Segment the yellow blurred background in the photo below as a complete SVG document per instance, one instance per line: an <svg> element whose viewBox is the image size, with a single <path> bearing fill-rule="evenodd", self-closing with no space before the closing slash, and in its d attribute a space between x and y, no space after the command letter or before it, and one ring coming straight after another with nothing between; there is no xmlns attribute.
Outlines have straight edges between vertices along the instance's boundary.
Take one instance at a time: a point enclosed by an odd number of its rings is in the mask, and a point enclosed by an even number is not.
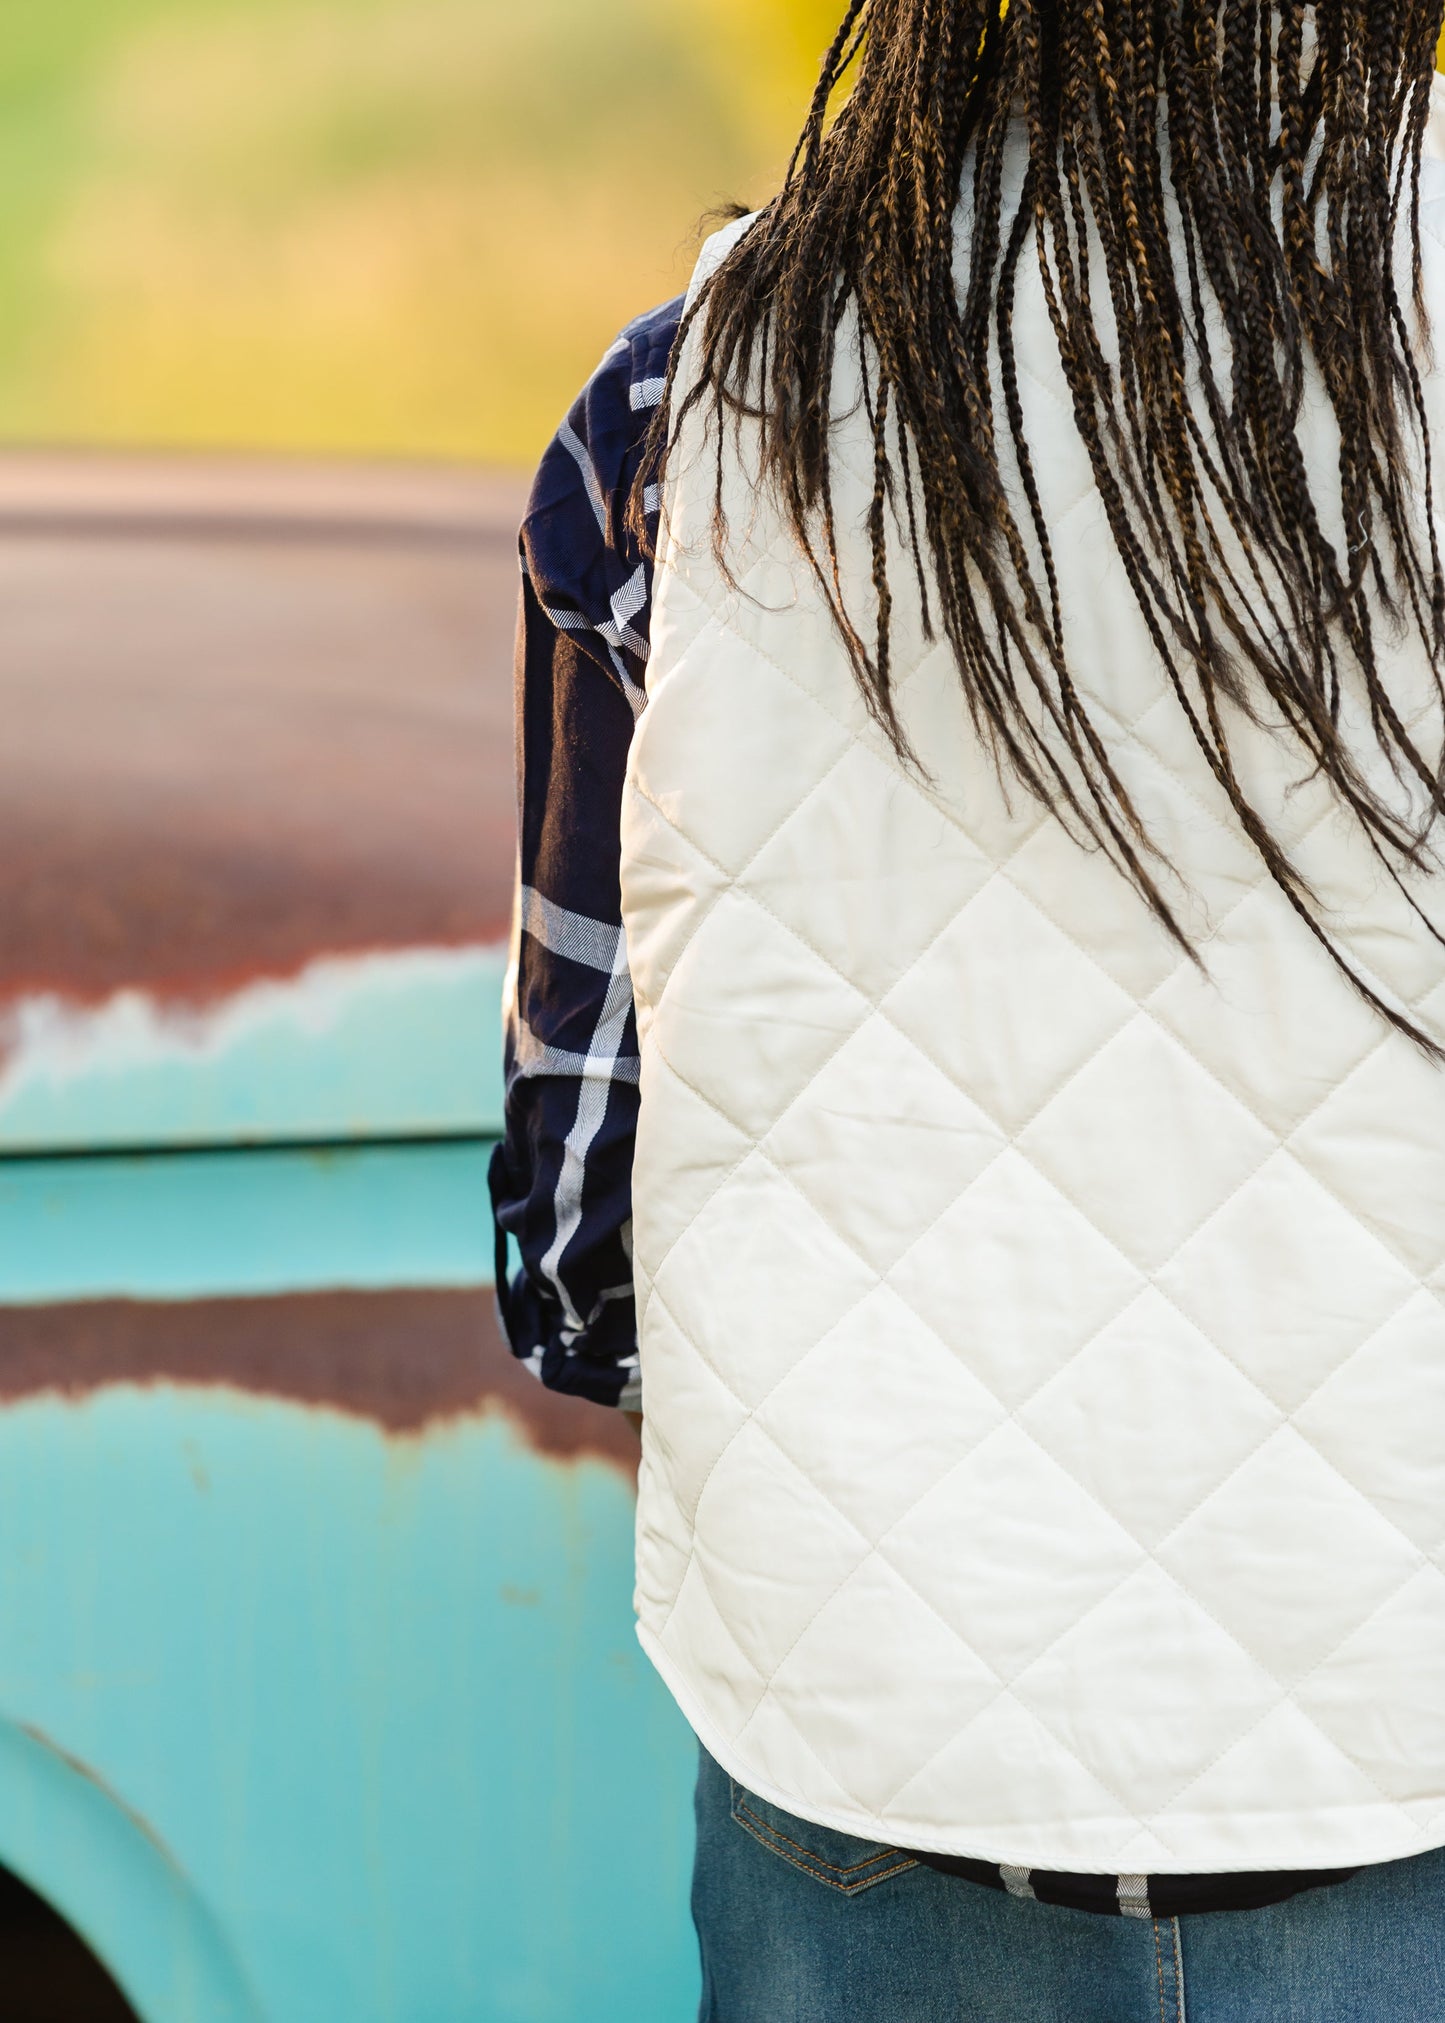
<svg viewBox="0 0 1445 2023"><path fill-rule="evenodd" d="M756 202L776 185L840 0L249 0L7 0L0 40L0 436L16 441L458 456L516 465L531 460L618 325L683 284L702 212L729 196Z"/></svg>
<svg viewBox="0 0 1445 2023"><path fill-rule="evenodd" d="M683 283L702 213L729 196L755 202L774 189L841 0L6 0L0 43L0 437L25 441L451 456L528 463L618 325Z"/></svg>

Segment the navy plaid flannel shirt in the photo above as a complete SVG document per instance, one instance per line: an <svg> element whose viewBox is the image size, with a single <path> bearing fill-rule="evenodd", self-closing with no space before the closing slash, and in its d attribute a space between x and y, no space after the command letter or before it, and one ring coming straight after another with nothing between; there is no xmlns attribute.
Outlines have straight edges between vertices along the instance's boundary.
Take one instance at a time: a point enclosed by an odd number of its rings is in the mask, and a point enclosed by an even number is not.
<svg viewBox="0 0 1445 2023"><path fill-rule="evenodd" d="M639 1092L639 1046L620 910L620 821L623 779L635 721L643 706L653 572L624 523L647 426L659 402L682 311L680 298L632 322L609 350L542 459L521 530L522 591L516 662L516 718L519 819L518 890L506 1015L505 1133L490 1163L499 1307L514 1354L549 1387L613 1405L640 1405L631 1251L631 1171Z"/></svg>

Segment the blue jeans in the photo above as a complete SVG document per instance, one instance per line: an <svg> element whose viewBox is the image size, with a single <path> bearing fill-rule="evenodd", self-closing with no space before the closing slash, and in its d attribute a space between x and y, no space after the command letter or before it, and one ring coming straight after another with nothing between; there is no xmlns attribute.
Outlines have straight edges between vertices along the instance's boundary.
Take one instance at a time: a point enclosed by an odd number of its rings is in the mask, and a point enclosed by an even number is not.
<svg viewBox="0 0 1445 2023"><path fill-rule="evenodd" d="M1022 1900L908 1861L897 1852L795 1819L739 1787L703 1752L697 1789L698 1846L693 1898L705 1979L700 2023L1445 2023L1445 1851L1364 1870L1347 1882L1259 1910L1156 1920L1103 1916Z"/></svg>

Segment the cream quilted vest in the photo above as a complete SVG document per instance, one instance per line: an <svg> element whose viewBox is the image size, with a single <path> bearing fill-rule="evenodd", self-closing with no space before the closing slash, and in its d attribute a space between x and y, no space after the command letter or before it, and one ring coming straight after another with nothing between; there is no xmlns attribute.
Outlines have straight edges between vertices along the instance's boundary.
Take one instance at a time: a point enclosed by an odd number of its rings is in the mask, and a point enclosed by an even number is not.
<svg viewBox="0 0 1445 2023"><path fill-rule="evenodd" d="M711 463L688 455L670 484L648 686L623 807L624 914L643 1045L634 1232L646 1416L636 1599L642 1642L708 1749L748 1787L798 1815L880 1842L1073 1872L1180 1872L1366 1864L1445 1843L1445 1075L1360 1003L1270 886L1194 747L1129 595L1074 427L1037 274L1025 260L1016 315L1024 406L1061 579L1072 664L1119 767L1173 865L1208 973L1180 958L1117 872L996 775L970 724L947 651L928 648L900 561L898 663L905 721L930 777L910 776L867 722L839 641L740 445L725 465L736 590L710 556ZM1445 1036L1445 956L1281 740L1236 731L1255 798L1294 847L1352 961ZM872 476L851 367L835 394L845 581L869 582L861 532ZM1445 167L1425 164L1427 306L1445 333ZM1318 497L1331 496L1330 412L1316 387L1305 426ZM1394 645L1390 677L1408 715L1426 704L1424 656ZM1426 381L1437 443L1445 444L1445 375ZM1438 919L1445 880L1420 889Z"/></svg>

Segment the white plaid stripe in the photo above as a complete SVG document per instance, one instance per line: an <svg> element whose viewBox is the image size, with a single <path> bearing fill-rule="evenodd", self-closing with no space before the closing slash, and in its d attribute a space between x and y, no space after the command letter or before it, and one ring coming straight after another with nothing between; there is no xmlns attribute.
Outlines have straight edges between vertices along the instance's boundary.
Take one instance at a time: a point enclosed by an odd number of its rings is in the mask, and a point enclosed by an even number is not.
<svg viewBox="0 0 1445 2023"><path fill-rule="evenodd" d="M610 1062L589 1053L585 1054L556 1047L539 1039L519 1015L513 1027L512 1075L523 1079L545 1076L601 1081L609 1086L618 1082L637 1084L640 1079L640 1062L626 1055Z"/></svg>
<svg viewBox="0 0 1445 2023"><path fill-rule="evenodd" d="M564 422L558 432L557 441L574 460L582 476L587 495L599 528L605 535L607 528L607 504L589 451L569 422Z"/></svg>
<svg viewBox="0 0 1445 2023"><path fill-rule="evenodd" d="M650 592L645 570L641 566L632 580L612 598L613 618L593 620L576 609L544 600L539 593L538 601L547 618L558 630L576 635L591 634L606 648L608 662L632 710L634 719L639 716L646 700L645 688L628 665L625 652L645 662L648 644L630 622L647 608ZM648 499L652 500L656 488L649 488ZM647 504L647 512L655 512L655 505ZM523 574L527 573L525 559L522 564Z"/></svg>
<svg viewBox="0 0 1445 2023"><path fill-rule="evenodd" d="M646 567L640 564L627 584L611 598L611 609L617 626L620 643L634 654L646 658L648 641L632 627L631 621L647 609L650 601L650 584Z"/></svg>
<svg viewBox="0 0 1445 2023"><path fill-rule="evenodd" d="M615 977L620 969L626 974L624 935L620 925L596 921L554 903L534 888L523 884L519 892L520 929L550 952L581 965Z"/></svg>
<svg viewBox="0 0 1445 2023"><path fill-rule="evenodd" d="M540 1263L541 1274L558 1301L564 1317L562 1342L569 1347L582 1337L595 1315L580 1315L561 1270L562 1258L582 1223L588 1152L606 1115L609 1091L617 1081L637 1082L640 1063L622 1050L634 1002L622 927L594 920L556 904L531 886L520 885L516 902L520 930L553 955L607 975L609 980L589 1048L585 1054L552 1047L530 1031L513 996L507 1008L513 1072L528 1075L548 1073L575 1078L578 1086L575 1120L564 1144L562 1162L553 1197L553 1238ZM631 1284L607 1289L597 1303L631 1294ZM527 1360L532 1368L540 1368L540 1352Z"/></svg>

